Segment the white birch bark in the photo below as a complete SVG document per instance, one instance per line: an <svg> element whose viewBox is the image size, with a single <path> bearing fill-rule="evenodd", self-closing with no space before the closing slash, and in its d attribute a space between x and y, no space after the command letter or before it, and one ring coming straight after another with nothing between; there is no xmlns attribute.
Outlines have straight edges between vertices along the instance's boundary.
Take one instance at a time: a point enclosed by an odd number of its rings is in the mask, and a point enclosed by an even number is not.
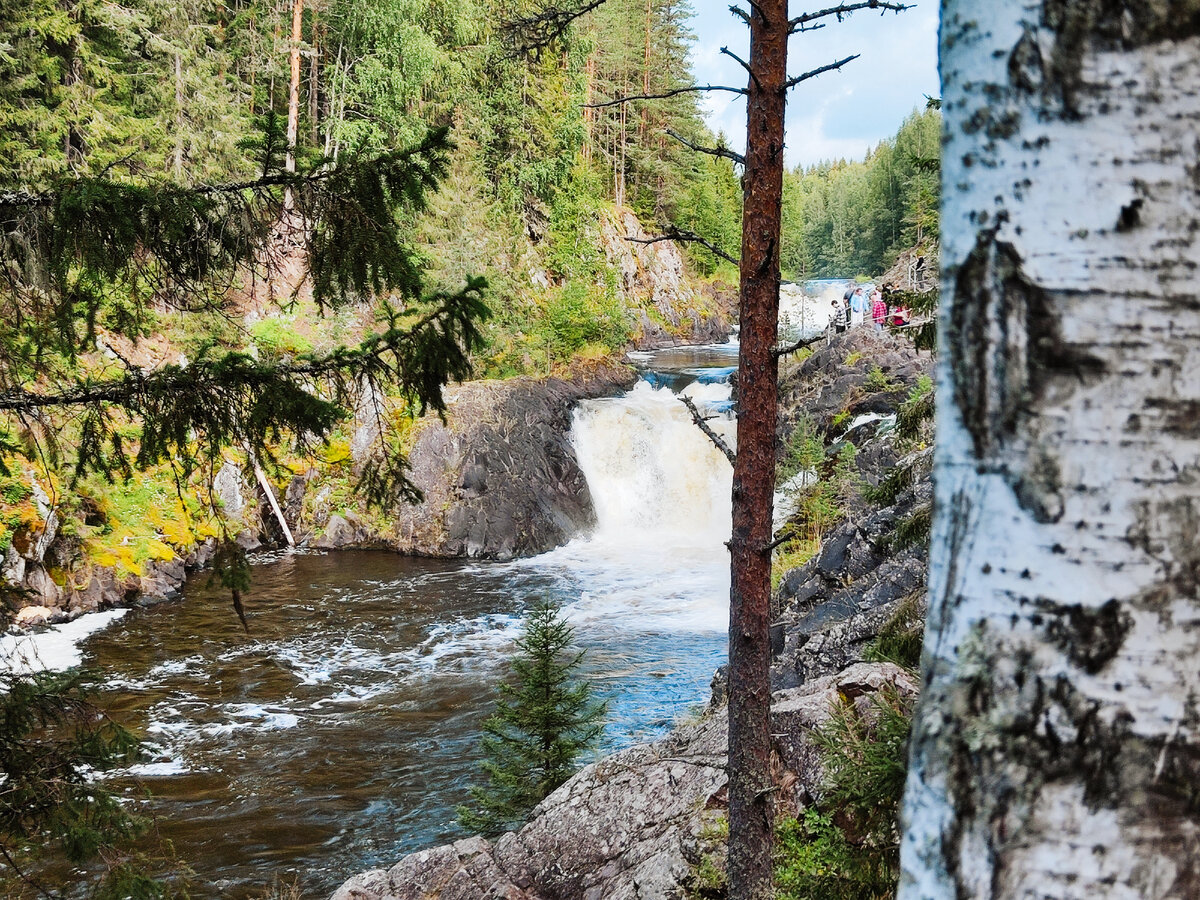
<svg viewBox="0 0 1200 900"><path fill-rule="evenodd" d="M901 897L916 900L969 897L1124 898L1200 897L1200 290L1200 4L1197 0L942 0L941 47L944 122L942 351L939 359L936 494L924 676L905 802Z"/></svg>

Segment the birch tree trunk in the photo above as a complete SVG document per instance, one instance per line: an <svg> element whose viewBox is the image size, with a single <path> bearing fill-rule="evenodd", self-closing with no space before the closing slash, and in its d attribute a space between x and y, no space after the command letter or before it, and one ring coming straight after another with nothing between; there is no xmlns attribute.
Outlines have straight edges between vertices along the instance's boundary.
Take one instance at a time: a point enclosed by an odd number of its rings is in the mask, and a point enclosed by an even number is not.
<svg viewBox="0 0 1200 900"><path fill-rule="evenodd" d="M1200 896L1200 339L1200 248L1200 1L942 0L941 42L944 126L942 353L939 360L936 494L924 676L905 804L901 898L1155 898Z"/></svg>

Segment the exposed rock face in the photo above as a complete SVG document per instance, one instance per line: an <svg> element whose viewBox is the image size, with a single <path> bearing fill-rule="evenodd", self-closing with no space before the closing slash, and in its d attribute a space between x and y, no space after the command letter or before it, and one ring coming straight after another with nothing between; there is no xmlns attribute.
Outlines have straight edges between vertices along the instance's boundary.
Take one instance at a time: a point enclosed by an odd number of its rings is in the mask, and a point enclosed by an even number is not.
<svg viewBox="0 0 1200 900"><path fill-rule="evenodd" d="M823 430L836 431L834 420L839 413L847 413L850 419L868 413L893 413L918 376L932 371L930 354L917 351L905 337L887 332L877 334L863 325L817 348L802 364L780 374L780 419L782 429L789 431L800 415L807 415ZM874 368L899 385L895 390L873 391L868 389L867 382Z"/></svg>
<svg viewBox="0 0 1200 900"><path fill-rule="evenodd" d="M594 524L594 508L569 437L572 406L577 400L619 393L635 380L631 371L615 368L586 379L521 379L463 384L447 390L448 410L446 423L431 419L420 431L409 457L413 481L424 491L424 503L398 509L395 550L433 556L508 559L549 550Z"/></svg>
<svg viewBox="0 0 1200 900"><path fill-rule="evenodd" d="M333 900L435 900L653 900L683 900L691 884L693 869L705 847L703 833L712 811L725 808L727 716L723 706L655 743L632 747L586 767L541 803L525 827L491 842L476 837L407 856L390 869L367 872L350 879L333 896ZM843 698L867 706L869 695L889 684L906 697L914 695L918 686L911 675L890 663L856 664L842 673L774 694L772 711L778 779L784 794L780 801L794 810L819 795L822 772L811 734L829 719L834 704Z"/></svg>
<svg viewBox="0 0 1200 900"><path fill-rule="evenodd" d="M619 210L613 218L603 217L601 225L601 241L607 260L620 275L620 288L632 315L636 317L640 329L634 340L638 349L655 349L685 343L712 343L727 341L730 331L729 320L736 303L736 295L693 289L684 273L684 261L679 249L671 240L650 244L636 242L651 237L631 210Z"/></svg>

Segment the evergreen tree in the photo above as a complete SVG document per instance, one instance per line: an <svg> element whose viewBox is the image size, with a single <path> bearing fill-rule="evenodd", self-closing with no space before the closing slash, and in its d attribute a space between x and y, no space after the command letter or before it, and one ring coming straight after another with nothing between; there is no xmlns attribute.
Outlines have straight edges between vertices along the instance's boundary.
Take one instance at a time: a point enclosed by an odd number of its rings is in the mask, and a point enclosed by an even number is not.
<svg viewBox="0 0 1200 900"><path fill-rule="evenodd" d="M496 713L484 723L483 749L486 757L482 764L489 784L470 788L475 807L459 807L459 821L466 827L489 836L520 827L534 807L573 774L577 755L594 745L601 732L608 704L594 700L590 684L574 679L585 653L573 650L574 629L561 618L558 606L544 599L532 607L512 665L514 680L501 684Z"/></svg>

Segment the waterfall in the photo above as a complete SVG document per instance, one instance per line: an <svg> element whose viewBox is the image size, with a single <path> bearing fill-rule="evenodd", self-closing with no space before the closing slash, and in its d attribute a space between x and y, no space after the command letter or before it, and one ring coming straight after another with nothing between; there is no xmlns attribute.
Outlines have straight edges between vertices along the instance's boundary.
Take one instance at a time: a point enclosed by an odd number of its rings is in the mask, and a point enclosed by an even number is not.
<svg viewBox="0 0 1200 900"><path fill-rule="evenodd" d="M606 542L720 548L730 531L731 465L696 425L682 401L667 388L656 389L642 380L624 397L582 402L575 411L572 434L580 466L587 479L599 521L595 538ZM729 384L696 382L683 390L701 409L718 408L729 399ZM710 423L732 446L735 425L731 419L715 419Z"/></svg>
<svg viewBox="0 0 1200 900"><path fill-rule="evenodd" d="M567 573L583 587L579 598L565 609L572 622L589 629L670 633L722 632L728 623L729 559L725 544L731 530L731 465L692 420L689 411L671 389L643 380L622 397L580 402L574 413L572 439L596 509L598 523L594 532L551 552L519 564ZM681 390L703 411L722 414L731 406L728 382L694 380ZM735 441L735 421L722 415L708 422L731 447Z"/></svg>

